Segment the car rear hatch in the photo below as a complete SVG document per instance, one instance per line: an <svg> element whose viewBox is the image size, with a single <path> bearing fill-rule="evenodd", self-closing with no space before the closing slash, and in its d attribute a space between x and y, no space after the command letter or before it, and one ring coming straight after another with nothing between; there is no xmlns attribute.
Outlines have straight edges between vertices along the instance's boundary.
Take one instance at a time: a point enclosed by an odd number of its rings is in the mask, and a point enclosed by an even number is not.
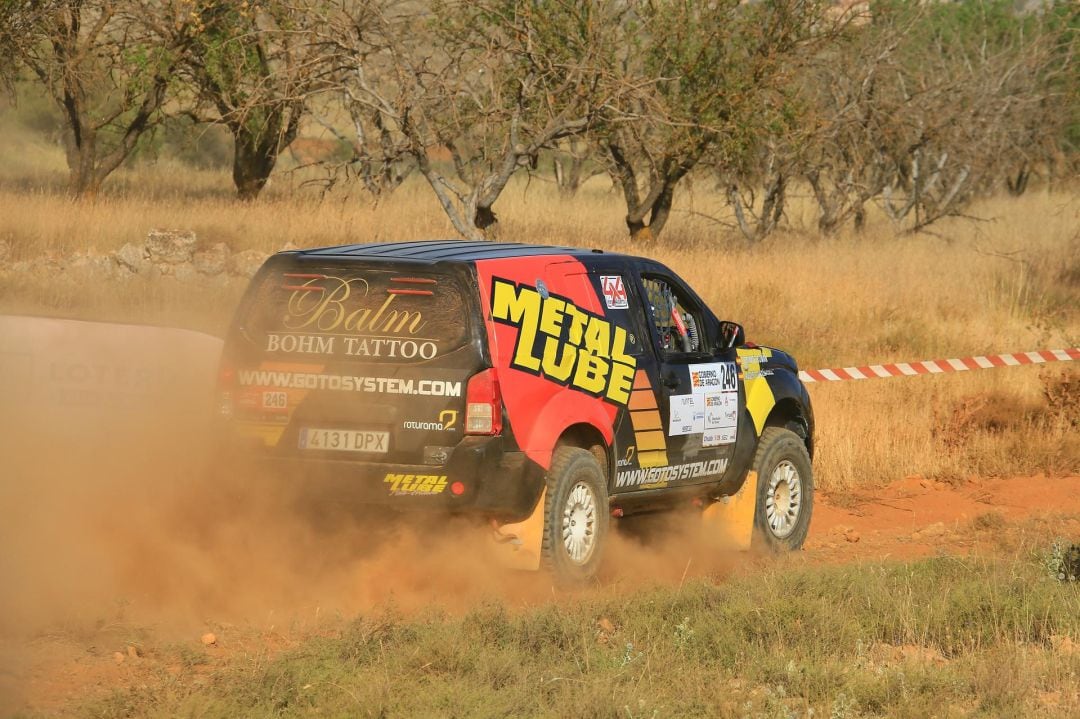
<svg viewBox="0 0 1080 719"><path fill-rule="evenodd" d="M223 411L255 450L270 455L392 465L440 466L464 435L466 391L469 378L483 367L482 344L473 319L479 312L472 276L467 266L383 261L375 259L314 257L293 253L276 256L257 274L241 306L227 342L222 367Z"/></svg>

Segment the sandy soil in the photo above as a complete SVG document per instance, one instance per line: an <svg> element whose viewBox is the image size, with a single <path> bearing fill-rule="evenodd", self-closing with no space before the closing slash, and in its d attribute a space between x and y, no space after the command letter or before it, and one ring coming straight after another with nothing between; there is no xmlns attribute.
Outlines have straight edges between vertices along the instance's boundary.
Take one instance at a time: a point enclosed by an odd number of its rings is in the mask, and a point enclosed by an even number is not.
<svg viewBox="0 0 1080 719"><path fill-rule="evenodd" d="M157 685L166 676L180 674L183 664L208 678L238 656L272 656L340 620L321 621L318 610L285 603L286 611L276 616L272 610L234 621L230 612L215 613L208 603L205 615L190 614L182 621L174 611L153 616L150 622L133 620L118 603L113 621L99 611L88 624L86 617L69 616L22 637L0 668L0 714L22 709L62 714L65 707L119 688ZM955 486L914 477L853 495L818 496L811 534L802 553L806 561L827 563L905 559L938 555L1011 554L1029 544L1044 545L1052 537L1080 538L1080 476L1037 476L971 480ZM465 607L477 594L465 591L437 570L428 582L419 582L417 574L397 574L378 562L355 568L380 587L381 596L423 604L436 595ZM680 581L691 563L671 545L657 550L650 559L624 557L633 568L612 578L630 589L662 565L677 571L655 572L661 581ZM518 574L500 577L486 570L487 590L517 605L551 601L550 588L540 579ZM380 595L360 592L357 585L339 582L328 588L365 598L344 606L370 606ZM698 562L691 575L708 573L718 577L739 558L728 557L720 564ZM407 541L390 553L416 555L418 547ZM632 554L640 547L616 544L615 553Z"/></svg>

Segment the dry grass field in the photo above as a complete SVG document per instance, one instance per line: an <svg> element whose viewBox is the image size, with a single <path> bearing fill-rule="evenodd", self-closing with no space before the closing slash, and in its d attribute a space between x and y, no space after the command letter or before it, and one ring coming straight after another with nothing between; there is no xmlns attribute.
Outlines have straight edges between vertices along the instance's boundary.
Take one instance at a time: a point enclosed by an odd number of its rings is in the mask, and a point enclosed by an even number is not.
<svg viewBox="0 0 1080 719"><path fill-rule="evenodd" d="M865 547L858 561L818 523L806 555L775 560L749 559L694 569L679 553L657 555L641 572L575 596L504 579L490 587L460 574L467 562L391 588L390 601L331 616L306 601L290 605L283 597L305 582L347 593L371 576L350 564L330 569L310 556L341 557L344 546L306 537L303 557L289 546L288 527L260 519L241 529L235 545L199 544L198 583L183 621L134 619L123 610L134 597L119 597L113 609L86 607L31 636L29 657L7 678L22 686L27 716L344 716L799 717L1076 717L1080 711L1080 599L1076 586L1048 580L1043 565L1052 537L1079 523L1031 512L1007 521L990 503L985 513L947 530L957 553L914 562L893 561L911 541L933 556L941 535ZM896 238L884 217L872 216L865 233L820 238L809 198L794 199L789 229L754 247L703 216L724 217L721 197L703 180L681 195L676 214L659 241L633 247L625 237L618 198L600 178L566 201L543 178L514 183L497 205L503 240L595 247L655 256L683 275L722 317L742 322L750 340L789 349L806 369L1080 346L1080 194L1070 191L984 199L965 218L941 222L930 234ZM1080 471L1080 375L1073 364L812 386L817 422L816 483L835 516L872 517L877 493L905 478L950 498L961 489L983 502L974 482L1039 475L1073 480ZM73 203L62 194L62 162L56 149L27 142L0 171L0 240L12 248L7 262L112 251L156 228L195 230L201 244L257 250L454 236L426 186L413 181L380 202L340 187L325 195L282 173L257 203L234 202L227 174L162 163L120 171L96 201ZM169 279L85 284L59 274L0 274L0 312L169 325L221 333L243 288L242 281L193 289ZM243 597L260 592L265 613L227 619L198 601L232 591ZM281 550L272 581L243 564L261 550ZM226 575L204 565L233 550L239 554ZM192 625L216 631L222 640L203 647ZM415 547L390 559L395 567L426 555ZM135 524L141 509L128 503L121 524ZM891 503L911 498L892 489Z"/></svg>
<svg viewBox="0 0 1080 719"><path fill-rule="evenodd" d="M599 177L573 199L564 201L544 179L515 183L498 203L502 240L595 247L646 254L665 262L689 281L720 315L745 324L750 339L790 350L803 367L830 367L1078 346L1080 342L1080 196L1067 192L986 199L971 210L979 218L943 221L930 235L896 237L884 217L874 217L864 234L821 239L813 230L815 219L809 198L799 198L789 214L792 228L750 248L732 231L701 217L723 217L720 198L701 182L686 193L668 230L652 245L630 246L621 223L620 200ZM814 387L819 433L817 468L821 488L840 490L918 474L938 478L1080 471L1080 448L1075 423L1075 368L1046 367ZM150 228L193 229L203 245L226 242L233 250L256 249L270 253L282 248L455 236L427 187L417 180L377 203L364 196L337 190L323 197L285 173L256 204L239 204L231 198L227 174L195 171L167 164L120 172L109 193L94 202L72 203L57 188L61 176L47 173L0 181L0 238L12 245L12 260L108 251L143 239ZM61 277L34 275L6 280L0 287L0 311L166 324L221 333L244 283L192 291L171 281L110 283L87 287Z"/></svg>

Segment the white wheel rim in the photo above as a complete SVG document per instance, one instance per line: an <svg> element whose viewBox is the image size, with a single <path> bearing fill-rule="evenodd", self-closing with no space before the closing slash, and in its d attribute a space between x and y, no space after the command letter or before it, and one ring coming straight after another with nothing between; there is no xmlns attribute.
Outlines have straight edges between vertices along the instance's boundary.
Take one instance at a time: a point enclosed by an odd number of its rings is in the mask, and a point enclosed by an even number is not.
<svg viewBox="0 0 1080 719"><path fill-rule="evenodd" d="M772 534L779 539L784 539L792 533L798 521L802 503L801 488L801 478L795 466L787 459L777 465L770 476L765 501L765 510L767 523Z"/></svg>
<svg viewBox="0 0 1080 719"><path fill-rule="evenodd" d="M564 546L571 561L578 565L586 564L595 549L597 509L596 497L592 489L583 482L577 482L570 490L564 508L562 522L562 535Z"/></svg>

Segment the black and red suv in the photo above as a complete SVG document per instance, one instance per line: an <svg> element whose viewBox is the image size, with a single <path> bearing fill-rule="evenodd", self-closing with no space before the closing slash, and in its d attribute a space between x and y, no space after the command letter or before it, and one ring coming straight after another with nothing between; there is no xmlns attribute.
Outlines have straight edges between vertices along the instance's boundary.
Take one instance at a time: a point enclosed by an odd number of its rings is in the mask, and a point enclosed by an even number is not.
<svg viewBox="0 0 1080 719"><path fill-rule="evenodd" d="M813 412L793 359L784 352L747 343L740 325L719 321L694 291L667 267L650 259L593 250L489 242L425 241L405 243L363 244L279 253L268 260L252 281L227 338L222 362L219 413L227 424L232 449L344 501L473 514L500 526L538 516L543 521L542 559L558 576L582 578L594 573L608 533L609 518L715 501L738 492L752 470L759 477L754 523L757 538L770 546L796 548L806 537L812 508Z"/></svg>

